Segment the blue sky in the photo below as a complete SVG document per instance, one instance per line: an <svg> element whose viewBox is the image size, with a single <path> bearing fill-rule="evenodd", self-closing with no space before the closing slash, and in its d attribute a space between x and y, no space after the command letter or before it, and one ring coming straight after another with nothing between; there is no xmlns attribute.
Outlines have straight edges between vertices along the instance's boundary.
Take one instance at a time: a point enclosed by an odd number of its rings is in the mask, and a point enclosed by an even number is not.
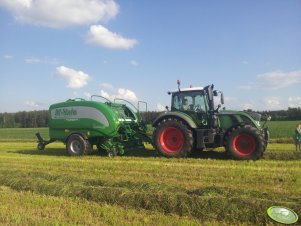
<svg viewBox="0 0 301 226"><path fill-rule="evenodd" d="M301 107L301 0L254 0L250 1L226 0L189 0L185 1L169 0L160 1L128 0L0 0L0 112L13 112L27 110L47 109L50 104L77 97L86 98L92 94L103 95L108 98L123 97L133 102L140 100L147 101L151 110L158 110L170 103L170 97L165 93L176 88L176 80L180 79L183 87L191 85L196 86L205 86L213 83L217 89L222 90L225 96L225 106L229 109L277 110L292 107Z"/></svg>

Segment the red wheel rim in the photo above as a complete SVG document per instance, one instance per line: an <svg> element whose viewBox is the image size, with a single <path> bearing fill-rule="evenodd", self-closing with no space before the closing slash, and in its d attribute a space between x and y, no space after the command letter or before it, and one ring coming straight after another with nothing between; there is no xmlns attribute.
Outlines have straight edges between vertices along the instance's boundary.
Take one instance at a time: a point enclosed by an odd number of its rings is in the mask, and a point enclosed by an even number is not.
<svg viewBox="0 0 301 226"><path fill-rule="evenodd" d="M232 145L235 151L240 155L249 155L253 153L255 151L256 147L256 142L254 137L248 134L244 133L237 135L233 140Z"/></svg>
<svg viewBox="0 0 301 226"><path fill-rule="evenodd" d="M174 127L170 127L163 130L160 136L160 142L161 146L164 150L165 151L169 153L176 153L180 151L183 148L184 144L184 136L180 129Z"/></svg>

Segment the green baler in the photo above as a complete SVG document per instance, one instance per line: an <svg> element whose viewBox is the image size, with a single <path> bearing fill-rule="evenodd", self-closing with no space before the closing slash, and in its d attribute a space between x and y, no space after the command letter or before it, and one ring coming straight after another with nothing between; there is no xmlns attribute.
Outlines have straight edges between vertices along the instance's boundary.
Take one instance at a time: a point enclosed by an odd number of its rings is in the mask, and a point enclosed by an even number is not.
<svg viewBox="0 0 301 226"><path fill-rule="evenodd" d="M134 107L129 107L128 102L120 99L118 99L125 103L114 103L108 100L105 102L100 102L91 100L89 101L82 99L71 99L64 102L51 105L49 109L49 134L50 140L46 141L41 138L40 134L36 134L39 140L38 147L39 150L43 150L47 144L57 141L65 142L67 150L70 155L76 155L91 154L93 145L96 145L99 150L104 150L111 156L124 153L125 148L131 146L143 146L143 142L151 142L151 140L146 134L146 128L142 122L139 113L134 110Z"/></svg>

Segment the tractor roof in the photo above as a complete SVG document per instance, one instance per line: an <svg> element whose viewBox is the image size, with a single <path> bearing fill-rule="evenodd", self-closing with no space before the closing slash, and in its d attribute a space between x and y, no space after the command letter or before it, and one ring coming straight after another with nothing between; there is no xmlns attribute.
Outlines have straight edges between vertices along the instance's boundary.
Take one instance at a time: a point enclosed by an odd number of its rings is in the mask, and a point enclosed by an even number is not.
<svg viewBox="0 0 301 226"><path fill-rule="evenodd" d="M197 91L202 91L203 89L203 87L193 87L191 88L185 88L181 89L180 92L184 92ZM179 90L174 90L176 91L172 91L171 93L175 93L179 92Z"/></svg>

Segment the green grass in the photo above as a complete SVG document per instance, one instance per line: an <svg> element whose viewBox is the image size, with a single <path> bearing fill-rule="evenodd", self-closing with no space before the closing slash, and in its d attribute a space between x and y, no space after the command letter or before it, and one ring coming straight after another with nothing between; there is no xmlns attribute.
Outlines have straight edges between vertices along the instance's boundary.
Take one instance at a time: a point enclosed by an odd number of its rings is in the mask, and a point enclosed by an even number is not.
<svg viewBox="0 0 301 226"><path fill-rule="evenodd" d="M169 225L170 223L174 225L197 225L199 221L186 217L182 217L175 215L166 215L158 213L153 213L149 211L123 208L116 205L100 204L96 202L92 202L85 199L78 198L58 197L36 194L29 191L24 191L18 192L6 186L0 186L0 201L6 205L0 204L0 207L6 207L4 208L0 208L0 224L3 225L144 225L148 224L155 225Z"/></svg>
<svg viewBox="0 0 301 226"><path fill-rule="evenodd" d="M267 208L273 205L283 205L293 209L301 216L301 153L296 152L293 143L271 143L260 161L238 161L228 160L222 149L200 153L191 158L175 159L157 158L155 152L150 150L130 150L126 156L111 158L101 156L96 152L89 156L77 157L68 156L63 143L54 143L47 146L45 151L41 152L37 151L35 133L39 130L43 137L48 139L48 128L38 129L0 129L0 224L9 225L163 225L275 225L266 215ZM294 128L295 122L270 122L272 138L287 140L284 130L288 135ZM282 128L283 135L275 135Z"/></svg>
<svg viewBox="0 0 301 226"><path fill-rule="evenodd" d="M40 132L43 138L48 139L49 137L48 132L48 128L8 128L4 129L0 128L0 141L11 141L15 140L26 141L31 141L36 140L35 134L36 132ZM271 121L267 124L268 126L270 131L270 135L273 140L276 140L281 141L281 139L285 142L291 142L292 135L294 134L294 130L296 126L296 124L301 124L301 122L297 121Z"/></svg>
<svg viewBox="0 0 301 226"><path fill-rule="evenodd" d="M210 151L204 153L197 158L175 159L158 158L153 151L131 151L127 156L111 158L100 156L96 153L90 156L76 157L68 157L64 145L60 143L54 143L48 146L44 152L36 151L36 142L0 142L0 224L55 225L93 224L114 225L215 225L273 225L272 221L266 216L266 209L273 205L284 205L293 209L300 215L301 211L301 153L295 153L293 145L283 144L271 144L261 161L239 161L227 160L221 151L214 152Z"/></svg>
<svg viewBox="0 0 301 226"><path fill-rule="evenodd" d="M25 142L37 140L36 136L34 135L38 132L40 132L43 138L48 139L49 139L48 128L0 128L0 142L16 141L20 141Z"/></svg>
<svg viewBox="0 0 301 226"><path fill-rule="evenodd" d="M299 121L271 121L266 124L268 125L270 132L271 138L292 138L295 129L297 124L301 124L301 122Z"/></svg>

